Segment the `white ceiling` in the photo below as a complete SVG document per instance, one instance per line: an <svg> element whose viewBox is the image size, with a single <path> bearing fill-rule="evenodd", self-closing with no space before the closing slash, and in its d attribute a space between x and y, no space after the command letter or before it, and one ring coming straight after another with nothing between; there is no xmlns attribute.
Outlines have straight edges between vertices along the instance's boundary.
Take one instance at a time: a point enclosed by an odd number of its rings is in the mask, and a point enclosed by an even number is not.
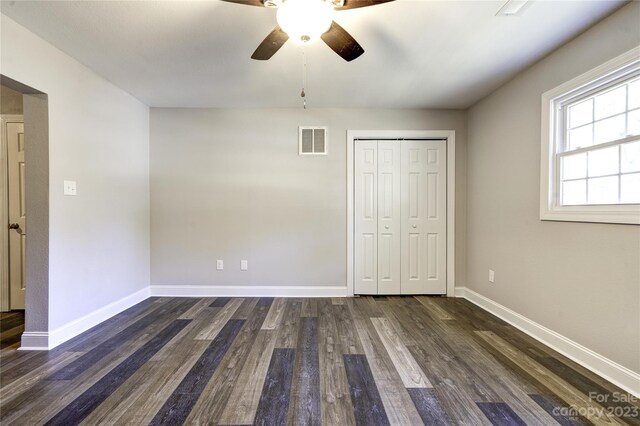
<svg viewBox="0 0 640 426"><path fill-rule="evenodd" d="M355 37L365 50L364 55L348 64L319 40L308 48L308 103L310 107L433 108L465 108L491 92L517 72L584 30L622 5L624 1L531 1L517 17L495 17L504 1L454 1L398 0L384 5L338 12L334 19ZM181 1L2 1L2 12L150 106L165 107L299 107L302 72L301 47L290 40L270 61L252 61L249 56L275 25L275 10L214 1Z"/></svg>

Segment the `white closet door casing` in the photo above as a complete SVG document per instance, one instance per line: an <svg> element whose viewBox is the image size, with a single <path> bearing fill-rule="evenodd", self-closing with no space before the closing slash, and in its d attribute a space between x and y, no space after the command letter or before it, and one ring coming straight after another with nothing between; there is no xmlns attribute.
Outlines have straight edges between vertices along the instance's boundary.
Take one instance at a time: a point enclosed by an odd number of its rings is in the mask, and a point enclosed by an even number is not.
<svg viewBox="0 0 640 426"><path fill-rule="evenodd" d="M354 230L355 253L354 266L354 293L359 294L378 294L378 286L377 223L378 215L378 204L377 141L359 141L355 144L354 167L355 171Z"/></svg>
<svg viewBox="0 0 640 426"><path fill-rule="evenodd" d="M438 141L402 141L401 146L402 170L402 194L401 289L401 294L446 294L446 140Z"/></svg>
<svg viewBox="0 0 640 426"><path fill-rule="evenodd" d="M400 144L396 141L378 141L378 226L377 230L378 238L378 294L400 294L401 288L400 264L401 248L401 187L400 183L401 173Z"/></svg>
<svg viewBox="0 0 640 426"><path fill-rule="evenodd" d="M8 159L9 194L9 222L18 224L18 230L10 229L9 234L9 271L10 293L10 309L25 309L25 279L26 215L25 182L25 156L24 123L11 122L6 124Z"/></svg>

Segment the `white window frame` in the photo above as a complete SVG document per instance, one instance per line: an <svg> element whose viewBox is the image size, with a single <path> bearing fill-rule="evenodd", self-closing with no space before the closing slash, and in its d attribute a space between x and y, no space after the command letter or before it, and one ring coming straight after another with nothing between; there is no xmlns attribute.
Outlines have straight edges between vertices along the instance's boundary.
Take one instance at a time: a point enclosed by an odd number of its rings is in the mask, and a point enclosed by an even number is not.
<svg viewBox="0 0 640 426"><path fill-rule="evenodd" d="M640 64L640 45L619 56L555 88L545 92L542 96L542 112L540 197L540 220L587 222L631 224L640 224L640 204L592 205L566 206L560 205L558 148L561 141L561 134L564 130L564 124L558 127L560 105L568 99L577 99L582 95L599 87L605 87L613 81L631 74ZM634 140L640 137L635 136L622 141Z"/></svg>

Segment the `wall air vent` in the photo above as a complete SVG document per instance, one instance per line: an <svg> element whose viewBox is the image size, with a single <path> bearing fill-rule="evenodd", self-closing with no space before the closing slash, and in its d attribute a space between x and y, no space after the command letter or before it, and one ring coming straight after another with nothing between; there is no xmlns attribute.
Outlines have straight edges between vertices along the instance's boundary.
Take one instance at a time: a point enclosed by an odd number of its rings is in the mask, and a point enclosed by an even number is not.
<svg viewBox="0 0 640 426"><path fill-rule="evenodd" d="M327 127L316 127L318 126L310 127L308 126L304 127L300 126L299 129L299 155L327 155Z"/></svg>

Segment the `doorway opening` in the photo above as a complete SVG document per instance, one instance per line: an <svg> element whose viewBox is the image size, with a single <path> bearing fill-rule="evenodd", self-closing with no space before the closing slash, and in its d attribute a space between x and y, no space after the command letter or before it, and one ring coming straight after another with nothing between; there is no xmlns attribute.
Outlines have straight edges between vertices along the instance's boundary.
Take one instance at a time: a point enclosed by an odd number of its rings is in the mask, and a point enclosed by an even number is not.
<svg viewBox="0 0 640 426"><path fill-rule="evenodd" d="M0 344L1 348L27 346L33 349L47 345L40 342L25 344L30 336L45 336L48 332L48 260L49 219L48 102L47 95L8 77L0 74L0 262L2 266L0 276Z"/></svg>

